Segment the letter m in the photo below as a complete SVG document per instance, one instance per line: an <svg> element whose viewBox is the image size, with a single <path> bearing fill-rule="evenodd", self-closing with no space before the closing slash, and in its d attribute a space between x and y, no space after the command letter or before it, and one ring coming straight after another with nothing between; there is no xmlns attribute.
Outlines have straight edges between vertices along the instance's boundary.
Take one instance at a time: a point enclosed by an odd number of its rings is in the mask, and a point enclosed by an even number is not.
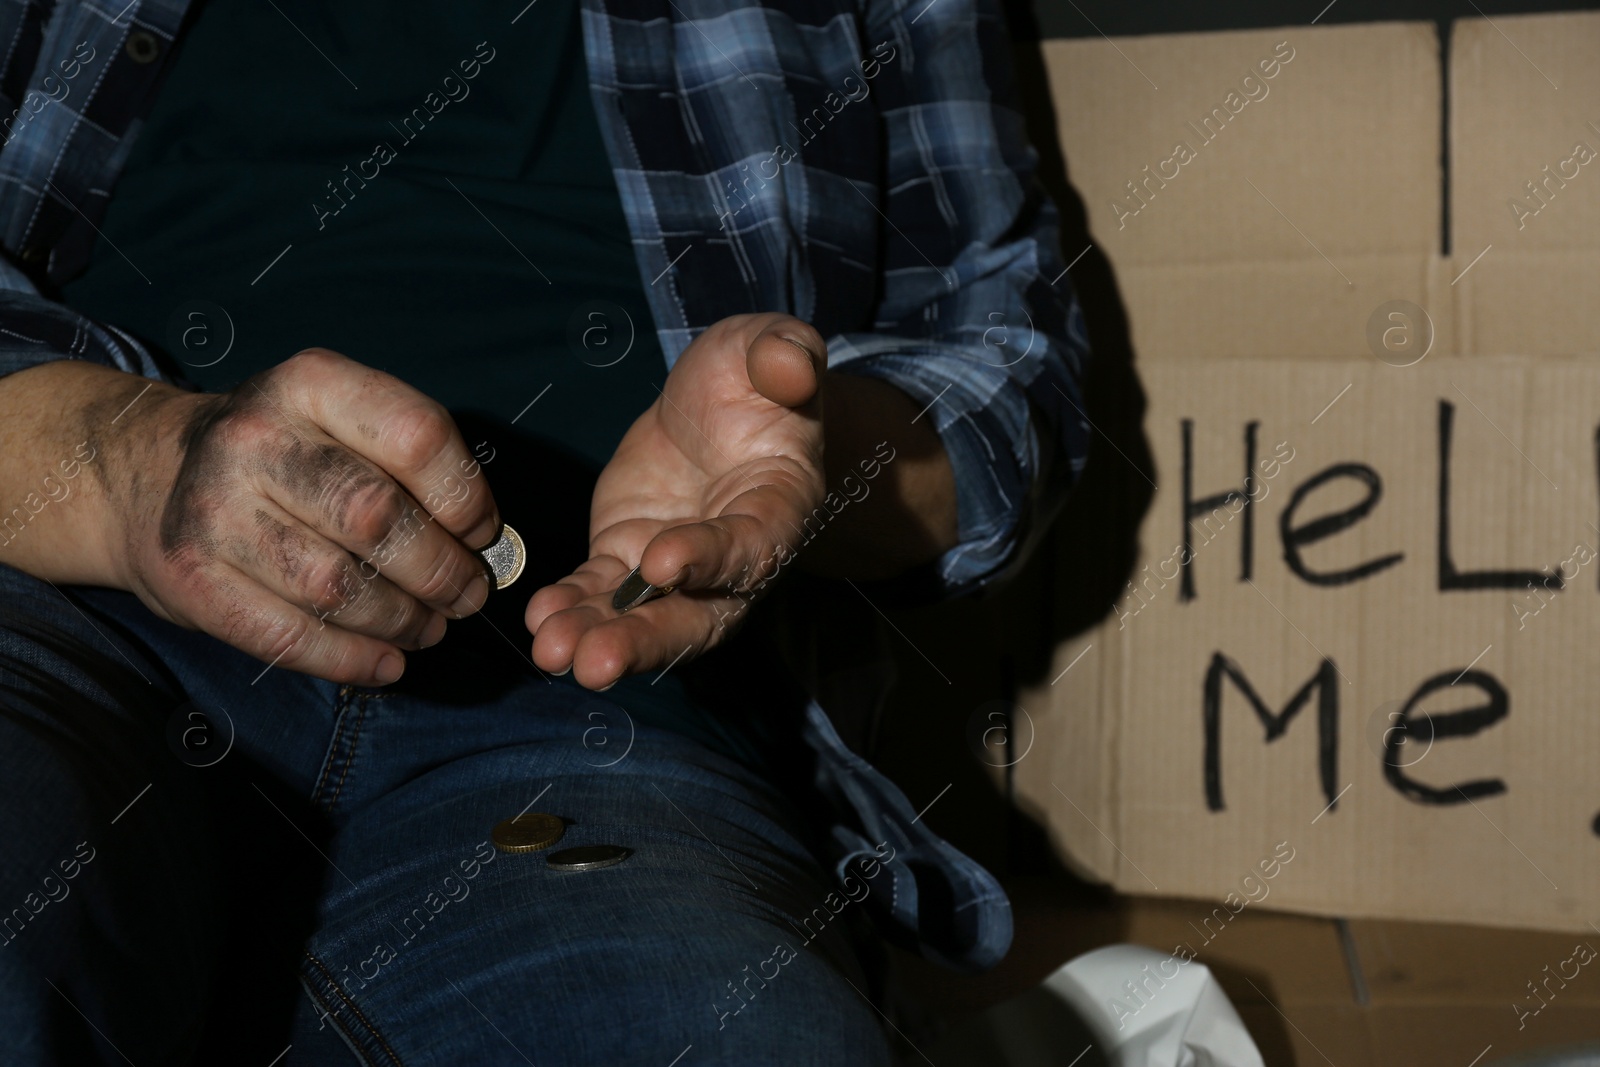
<svg viewBox="0 0 1600 1067"><path fill-rule="evenodd" d="M1216 652L1204 677L1204 783L1208 808L1212 811L1224 810L1221 780L1221 716L1224 677L1231 680L1248 701L1265 730L1265 740L1269 743L1284 735L1291 721L1316 693L1318 699L1318 765L1323 792L1331 808L1334 804L1338 743L1338 701L1337 670L1332 660L1324 658L1315 673L1288 701L1280 713L1274 714L1256 691L1240 666L1220 652Z"/></svg>

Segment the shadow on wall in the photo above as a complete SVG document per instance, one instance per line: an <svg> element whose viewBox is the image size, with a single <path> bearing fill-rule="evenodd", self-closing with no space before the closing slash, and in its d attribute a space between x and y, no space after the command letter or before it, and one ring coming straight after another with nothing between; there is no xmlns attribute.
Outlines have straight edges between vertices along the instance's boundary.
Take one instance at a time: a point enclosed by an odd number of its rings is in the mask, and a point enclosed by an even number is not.
<svg viewBox="0 0 1600 1067"><path fill-rule="evenodd" d="M781 591L785 614L796 621L790 633L805 633L800 673L820 695L847 742L890 775L917 808L933 803L927 817L936 830L1002 877L1056 870L1040 827L1011 809L997 760L974 741L1014 711L1017 693L1048 678L1052 648L1110 614L1136 564L1139 526L1154 494L1153 458L1142 427L1146 400L1136 372L1124 306L1110 262L1090 238L1084 205L1067 180L1040 44L1035 41L1016 48L1016 75L1030 139L1040 155L1040 180L1061 211L1061 246L1087 323L1093 353L1084 383L1086 415L1094 426L1088 461L1070 498L1036 543L1026 567L1005 587L985 597L898 610L844 583L790 580ZM881 708L866 695L890 676L894 685ZM1028 42L1031 27L1013 24L1013 37Z"/></svg>
<svg viewBox="0 0 1600 1067"><path fill-rule="evenodd" d="M1085 384L1085 403L1093 434L1088 461L1078 485L1016 581L990 598L892 613L895 631L888 634L896 681L873 729L860 738L860 748L896 781L934 829L1000 877L1012 899L1016 930L1012 951L997 968L980 976L958 976L908 954L895 951L891 967L919 1007L901 1019L902 1027L944 1055L938 1062L1022 1065L1066 1051L1065 1063L1080 1049L1081 1025L1035 990L1045 977L1072 956L1131 937L1128 913L1105 887L1084 882L1063 866L1041 825L1009 802L1009 770L995 767L978 741L994 708L1014 711L1021 690L1051 681L1052 651L1060 642L1092 628L1111 613L1139 557L1139 529L1154 496L1157 475L1143 423L1147 401L1136 368L1127 315L1112 265L1091 238L1083 202L1069 182L1036 24L1025 2L1012 2L1008 12L1015 48L1016 77L1030 139L1040 156L1039 179L1060 210L1064 263L1077 259L1070 272L1088 327L1094 357ZM1266 1003L1237 1004L1268 1063L1292 1063L1290 1035ZM1230 990L1247 986L1230 966L1212 967ZM861 611L858 599L836 602L832 611ZM1266 975L1252 975L1257 987L1273 994ZM909 1062L923 1062L915 1050L903 1048ZM1011 759L1028 738L1015 736ZM872 672L858 661L854 669L865 678ZM1097 1052L1082 1063L1104 1061Z"/></svg>
<svg viewBox="0 0 1600 1067"><path fill-rule="evenodd" d="M862 750L891 776L919 809L951 786L926 816L936 830L1004 879L1062 872L1039 825L1013 809L1006 794L1007 771L976 742L995 721L994 710L1013 714L1020 690L1050 681L1051 652L1062 640L1091 628L1112 611L1138 559L1138 529L1154 495L1153 457L1142 426L1146 402L1135 366L1126 314L1111 263L1090 238L1084 205L1068 182L1040 46L1036 41L1016 48L1016 74L1030 137L1040 156L1039 178L1060 209L1064 263L1078 257L1070 272L1087 323L1093 355L1085 383L1085 407L1094 429L1088 461L1076 488L1016 579L990 597L892 613L895 629L886 633L897 683ZM841 599L836 610L861 612L858 596L853 607ZM1013 36L1027 42L1029 31L1013 22Z"/></svg>
<svg viewBox="0 0 1600 1067"><path fill-rule="evenodd" d="M1039 179L1060 210L1062 248L1067 263L1082 253L1070 272L1087 324L1094 356L1085 383L1087 413L1094 431L1088 462L1081 480L1033 565L1045 571L1043 587L1050 591L1045 630L1023 646L1032 654L1017 664L1019 683L1036 683L1048 669L1050 649L1065 638L1085 631L1111 612L1138 560L1138 529L1152 501L1156 480L1152 453L1142 428L1146 399L1136 370L1127 317L1112 265L1091 237L1084 204L1069 182L1068 170L1057 139L1057 124L1043 54L1034 27L1017 25L1032 16L1018 3L1010 16L1016 37L1025 41L1015 48L1017 80L1030 138L1040 156Z"/></svg>

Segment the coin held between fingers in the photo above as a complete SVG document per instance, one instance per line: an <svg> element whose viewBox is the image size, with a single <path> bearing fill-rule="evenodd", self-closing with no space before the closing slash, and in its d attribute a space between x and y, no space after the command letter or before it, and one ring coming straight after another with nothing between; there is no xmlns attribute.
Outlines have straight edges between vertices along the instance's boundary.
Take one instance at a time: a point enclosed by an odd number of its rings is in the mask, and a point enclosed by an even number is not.
<svg viewBox="0 0 1600 1067"><path fill-rule="evenodd" d="M526 561L526 551L524 543L520 536L508 523L502 526L499 537L491 544L477 553L492 573L497 589L504 589L517 580L524 568Z"/></svg>
<svg viewBox="0 0 1600 1067"><path fill-rule="evenodd" d="M645 581L640 575L640 567L636 566L626 577L613 594L612 608L620 613L624 613L649 601L668 594L673 590L674 586L654 586Z"/></svg>

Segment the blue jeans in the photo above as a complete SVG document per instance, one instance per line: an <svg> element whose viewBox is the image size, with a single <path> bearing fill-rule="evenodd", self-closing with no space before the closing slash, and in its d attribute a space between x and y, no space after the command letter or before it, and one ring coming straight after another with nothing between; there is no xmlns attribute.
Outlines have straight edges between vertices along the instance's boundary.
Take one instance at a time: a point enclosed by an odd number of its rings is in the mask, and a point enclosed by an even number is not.
<svg viewBox="0 0 1600 1067"><path fill-rule="evenodd" d="M128 593L52 585L0 566L0 813L7 835L0 881L0 1061L10 1065L187 1063L200 1048L229 1062L299 1064L887 1064L888 1045L858 949L869 928L955 966L984 967L1004 955L1011 935L1007 901L988 873L925 829L897 789L844 746L815 703L787 704L783 685L746 693L747 715L716 713L686 696L688 671L628 680L599 695L527 664L518 596L458 625L437 648L413 655L405 678L382 691L341 686L263 665L211 638L161 622ZM488 841L495 823L531 809L568 823L558 848L606 843L632 850L619 865L579 873L548 868L545 853L499 854ZM263 1031L250 1012L282 1000L286 1025Z"/></svg>

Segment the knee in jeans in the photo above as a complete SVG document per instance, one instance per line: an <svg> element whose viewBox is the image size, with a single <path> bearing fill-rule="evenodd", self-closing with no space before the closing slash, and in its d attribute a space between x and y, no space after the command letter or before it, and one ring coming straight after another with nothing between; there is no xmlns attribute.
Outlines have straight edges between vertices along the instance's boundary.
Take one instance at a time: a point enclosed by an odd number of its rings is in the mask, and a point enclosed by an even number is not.
<svg viewBox="0 0 1600 1067"><path fill-rule="evenodd" d="M680 1009L692 1020L699 1017L692 1029L704 1036L703 1050L716 1062L826 1063L853 1065L888 1063L887 1047L877 1014L867 998L863 977L847 973L839 960L824 949L822 939L808 941L805 935L782 924L746 922L730 942L738 948L706 956L703 964L684 969L679 984Z"/></svg>

